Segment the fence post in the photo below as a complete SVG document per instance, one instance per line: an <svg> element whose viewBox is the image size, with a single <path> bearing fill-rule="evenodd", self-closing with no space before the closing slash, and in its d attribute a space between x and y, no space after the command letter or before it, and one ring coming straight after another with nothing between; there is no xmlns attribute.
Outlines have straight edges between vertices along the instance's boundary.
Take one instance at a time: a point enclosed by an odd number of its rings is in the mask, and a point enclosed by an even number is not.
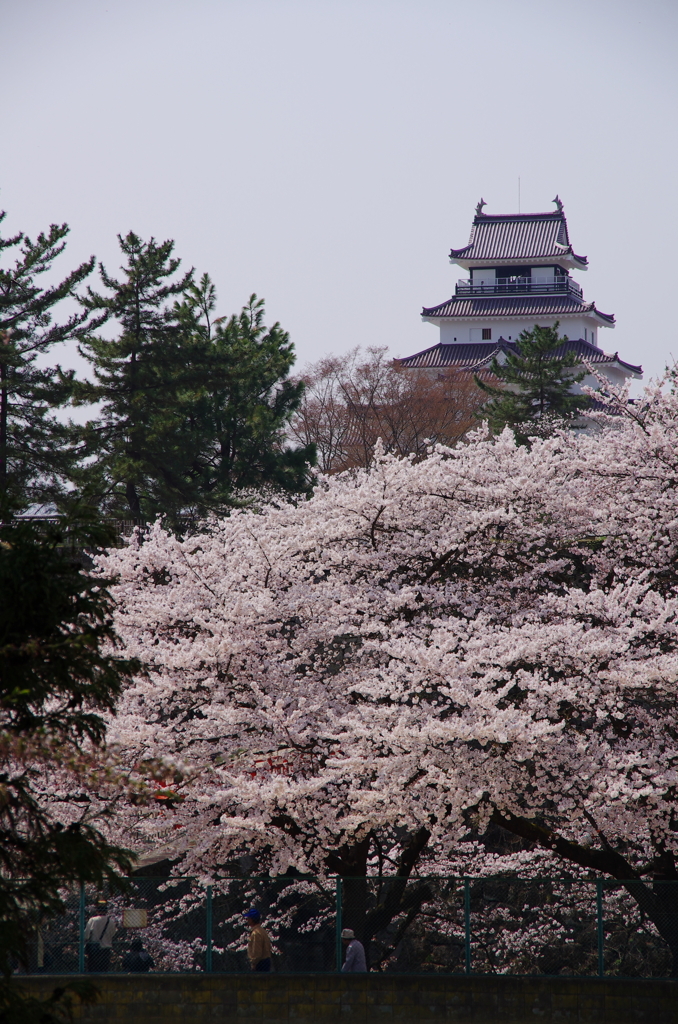
<svg viewBox="0 0 678 1024"><path fill-rule="evenodd" d="M81 975L85 973L85 941L84 937L85 931L85 888L83 883L80 887L79 908L79 933L78 956L78 971Z"/></svg>
<svg viewBox="0 0 678 1024"><path fill-rule="evenodd" d="M206 952L205 969L207 973L212 973L212 886L208 885L206 889Z"/></svg>
<svg viewBox="0 0 678 1024"><path fill-rule="evenodd" d="M464 879L464 911L465 933L465 974L471 975L471 946L470 941L471 937L470 920L470 883L468 879Z"/></svg>
<svg viewBox="0 0 678 1024"><path fill-rule="evenodd" d="M342 952L343 952L341 935L342 929L342 881L341 876L336 876L336 883L335 897L336 905L335 947L336 963L336 971L341 973L342 963Z"/></svg>
<svg viewBox="0 0 678 1024"><path fill-rule="evenodd" d="M605 972L604 953L604 930L603 907L603 881L599 879L596 883L597 919L597 934L598 956L598 976L603 977Z"/></svg>

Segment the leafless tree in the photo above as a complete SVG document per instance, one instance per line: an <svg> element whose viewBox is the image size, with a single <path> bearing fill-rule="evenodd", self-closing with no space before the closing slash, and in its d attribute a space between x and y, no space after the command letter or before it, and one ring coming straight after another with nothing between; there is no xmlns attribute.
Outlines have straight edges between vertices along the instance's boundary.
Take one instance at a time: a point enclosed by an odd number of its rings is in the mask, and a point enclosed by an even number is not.
<svg viewBox="0 0 678 1024"><path fill-rule="evenodd" d="M319 469L327 474L370 465L377 440L381 439L386 452L423 457L430 442L454 444L472 427L478 423L475 413L484 402L485 396L475 383L472 374L458 371L415 370L404 368L399 361L388 357L386 347L372 347L363 352L357 348L341 356L329 356L308 367L302 378L307 385L304 400L291 425L292 436L298 443L316 443Z"/></svg>

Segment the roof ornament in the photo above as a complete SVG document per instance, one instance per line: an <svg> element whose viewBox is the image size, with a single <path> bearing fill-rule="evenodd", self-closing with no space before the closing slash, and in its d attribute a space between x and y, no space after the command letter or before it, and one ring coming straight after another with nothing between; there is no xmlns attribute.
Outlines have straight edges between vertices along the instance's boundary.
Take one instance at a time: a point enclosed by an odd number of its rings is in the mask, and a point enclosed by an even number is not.
<svg viewBox="0 0 678 1024"><path fill-rule="evenodd" d="M558 213L562 213L563 211L563 204L558 195L551 201L556 205Z"/></svg>
<svg viewBox="0 0 678 1024"><path fill-rule="evenodd" d="M485 201L481 197L481 199L475 208L475 212L476 216L482 215L483 207L487 205Z"/></svg>

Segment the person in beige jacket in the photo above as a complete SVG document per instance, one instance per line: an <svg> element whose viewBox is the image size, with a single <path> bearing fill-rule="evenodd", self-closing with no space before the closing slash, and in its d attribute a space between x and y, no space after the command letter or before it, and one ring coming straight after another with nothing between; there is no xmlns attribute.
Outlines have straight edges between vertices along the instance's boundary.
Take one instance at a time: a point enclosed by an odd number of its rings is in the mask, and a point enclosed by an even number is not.
<svg viewBox="0 0 678 1024"><path fill-rule="evenodd" d="M244 913L251 930L248 945L248 957L252 971L263 972L271 972L271 945L270 938L267 932L261 925L260 912L253 908Z"/></svg>

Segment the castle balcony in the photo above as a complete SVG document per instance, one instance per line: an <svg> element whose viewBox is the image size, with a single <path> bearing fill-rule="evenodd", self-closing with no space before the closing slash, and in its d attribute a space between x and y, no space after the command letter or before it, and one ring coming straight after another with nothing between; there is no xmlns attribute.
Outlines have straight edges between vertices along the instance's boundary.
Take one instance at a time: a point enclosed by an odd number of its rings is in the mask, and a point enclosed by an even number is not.
<svg viewBox="0 0 678 1024"><path fill-rule="evenodd" d="M469 280L461 280L457 282L455 292L456 296L484 296L514 294L531 295L570 294L582 299L582 287L568 276L556 276L543 282L536 280L531 277L521 277L501 278L488 283L473 283Z"/></svg>

